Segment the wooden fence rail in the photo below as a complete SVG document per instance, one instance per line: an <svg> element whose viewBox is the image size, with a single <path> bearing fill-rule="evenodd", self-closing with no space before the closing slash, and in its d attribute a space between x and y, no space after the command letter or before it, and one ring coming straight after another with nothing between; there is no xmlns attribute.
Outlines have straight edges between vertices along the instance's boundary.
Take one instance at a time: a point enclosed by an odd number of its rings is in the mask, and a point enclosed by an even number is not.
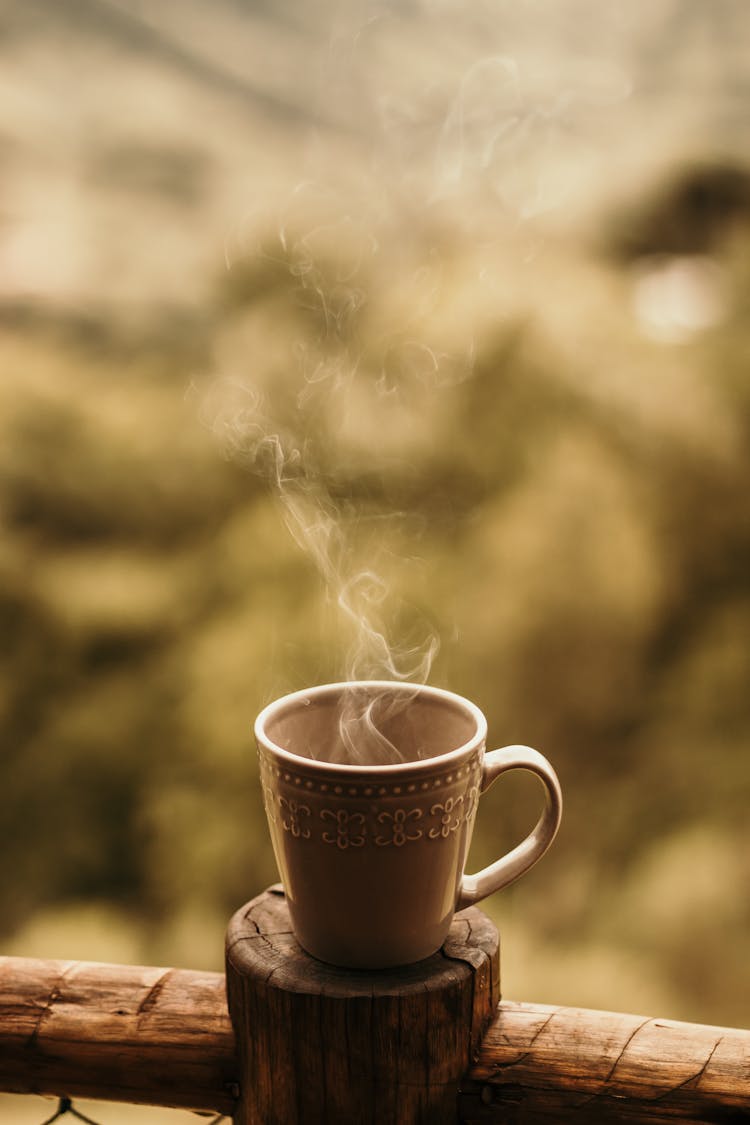
<svg viewBox="0 0 750 1125"><path fill-rule="evenodd" d="M526 1123L569 1122L584 1125L609 1122L652 1123L696 1122L735 1125L750 1122L750 1031L708 1026L601 1011L502 1002L475 1062L462 1085L460 1121L467 1123L491 1122Z"/></svg>
<svg viewBox="0 0 750 1125"><path fill-rule="evenodd" d="M0 957L0 1091L93 1098L233 1113L237 1102L240 1069L226 1000L224 975L217 973ZM550 1123L555 1122L688 1122L733 1125L750 1122L750 1031L712 1027L603 1012L503 1002L499 1005L476 1058L462 1081L457 1120L464 1122Z"/></svg>
<svg viewBox="0 0 750 1125"><path fill-rule="evenodd" d="M62 1095L232 1113L237 1096L237 1067L234 1036L227 1008L224 975L183 970L5 957L0 959L0 1091L17 1093Z"/></svg>

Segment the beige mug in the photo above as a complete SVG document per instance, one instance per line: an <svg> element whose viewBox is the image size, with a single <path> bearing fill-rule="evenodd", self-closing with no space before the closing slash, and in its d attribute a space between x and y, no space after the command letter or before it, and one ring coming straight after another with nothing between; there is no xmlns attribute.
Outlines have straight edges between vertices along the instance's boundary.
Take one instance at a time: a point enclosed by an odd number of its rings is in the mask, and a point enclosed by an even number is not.
<svg viewBox="0 0 750 1125"><path fill-rule="evenodd" d="M313 687L280 698L261 711L255 725L264 802L277 863L287 899L294 931L301 946L318 959L341 966L372 969L416 962L436 952L445 940L455 911L477 902L520 877L546 852L558 830L562 808L561 786L551 765L539 752L525 746L510 746L489 752L485 750L487 723L482 713L471 701L436 687L386 681L357 681ZM510 852L475 875L463 874L479 797L500 774L514 768L531 771L543 781L546 806L531 834Z"/></svg>

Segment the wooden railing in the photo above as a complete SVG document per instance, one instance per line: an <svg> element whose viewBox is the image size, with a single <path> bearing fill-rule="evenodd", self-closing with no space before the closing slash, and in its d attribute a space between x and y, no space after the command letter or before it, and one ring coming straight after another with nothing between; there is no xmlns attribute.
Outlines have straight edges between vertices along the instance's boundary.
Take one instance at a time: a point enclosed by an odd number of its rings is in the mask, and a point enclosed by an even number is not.
<svg viewBox="0 0 750 1125"><path fill-rule="evenodd" d="M0 959L0 1090L5 1092L60 1095L232 1113L238 1096L235 1040L227 1008L224 975L183 970L7 957Z"/></svg>
<svg viewBox="0 0 750 1125"><path fill-rule="evenodd" d="M477 1058L462 1084L460 1122L558 1122L579 1123L632 1122L655 1123L693 1122L730 1124L750 1121L750 1031L710 1026L601 1011L501 1002Z"/></svg>
<svg viewBox="0 0 750 1125"><path fill-rule="evenodd" d="M254 1010L229 1014L224 975L220 973L0 957L0 1091L113 1100L225 1113L243 1125L278 1119L259 1115L240 1087L267 1062L271 1105L276 1082L281 1104L294 1084L285 1069L246 1040L241 1024L253 1035ZM401 1037L391 997L392 1033L400 1042L383 1057L403 1059L392 1081L411 1109L359 1115L355 1124L447 1120L469 1123L640 1122L750 1123L750 1032L598 1011L501 1002L456 1087L442 1103L456 1107L443 1117L429 1109L429 1094L415 1096L403 1063L412 1049ZM352 974L351 1006L339 1008L343 1018L321 1023L314 1043L295 1045L290 1064L305 1069L311 1055L327 1055L324 1072L351 1092L370 1065L351 1046L373 1031L372 1056L382 1049L383 1031L373 1015L381 978L368 974L373 1003L362 1005L363 974ZM353 1122L345 1109L335 1109L330 1089L316 1104L327 1108L304 1112L303 1073L294 1098L277 1116L286 1123ZM322 973L299 1000L309 1019L322 1021L320 997L331 997L330 979ZM287 970L278 958L285 941L276 941L274 972L282 978ZM450 1019L471 1021L471 1004L449 1014ZM253 933L269 950L274 944L261 933ZM280 1035L295 1036L295 1028L281 1026ZM452 971L450 952L440 980ZM390 1080L382 1070L367 1082ZM425 1044L430 1043L430 1020L425 1020ZM411 995L430 996L421 984Z"/></svg>

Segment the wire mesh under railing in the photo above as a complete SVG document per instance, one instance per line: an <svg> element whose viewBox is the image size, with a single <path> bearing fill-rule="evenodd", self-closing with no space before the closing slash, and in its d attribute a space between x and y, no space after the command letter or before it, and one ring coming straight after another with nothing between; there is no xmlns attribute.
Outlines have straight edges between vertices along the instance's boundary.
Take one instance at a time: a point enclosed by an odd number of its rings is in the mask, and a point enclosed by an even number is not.
<svg viewBox="0 0 750 1125"><path fill-rule="evenodd" d="M103 1123L96 1120L84 1113L75 1106L72 1099L66 1096L59 1097L56 1111L42 1122L41 1125L50 1125L64 1117L70 1117L87 1125L103 1125ZM220 1125L221 1121L229 1120L226 1115L219 1114L208 1120L207 1125Z"/></svg>
<svg viewBox="0 0 750 1125"><path fill-rule="evenodd" d="M89 1125L99 1125L99 1124L76 1108L73 1104L71 1099L67 1097L60 1097L56 1112L45 1120L41 1125L49 1125L63 1117L69 1115Z"/></svg>

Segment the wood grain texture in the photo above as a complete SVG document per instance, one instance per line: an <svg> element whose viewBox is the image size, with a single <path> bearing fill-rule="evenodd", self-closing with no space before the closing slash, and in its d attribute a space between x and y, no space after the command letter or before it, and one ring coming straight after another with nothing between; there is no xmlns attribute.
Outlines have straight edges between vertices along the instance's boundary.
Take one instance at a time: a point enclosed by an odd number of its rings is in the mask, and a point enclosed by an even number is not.
<svg viewBox="0 0 750 1125"><path fill-rule="evenodd" d="M497 930L481 912L473 908L458 914L444 948L428 960L394 970L363 972L335 968L309 957L294 940L284 894L266 892L236 914L227 932L227 984L230 1009L237 1037L242 1094L235 1118L237 1125L351 1125L398 1125L456 1123L458 1086L496 1009L499 988Z"/></svg>
<svg viewBox="0 0 750 1125"><path fill-rule="evenodd" d="M0 957L0 1091L104 1099L235 1113L236 1125L287 1123L453 1121L523 1125L692 1122L696 1125L750 1125L750 1032L606 1012L503 1002L497 1009L497 934L481 913L472 910L458 916L444 950L429 961L394 973L357 973L329 968L303 954L290 932L288 917L267 894L235 916L227 940L234 1014L241 1012L242 1068L236 1051L222 975L181 970ZM457 1109L454 1051L463 1068ZM240 1068L245 1086L239 1102Z"/></svg>
<svg viewBox="0 0 750 1125"><path fill-rule="evenodd" d="M5 1092L62 1095L232 1113L238 1087L233 1033L226 1006L225 981L223 974L158 968L0 957L0 1090Z"/></svg>
<svg viewBox="0 0 750 1125"><path fill-rule="evenodd" d="M689 1122L722 1125L750 1124L750 1031L700 1025L607 1012L503 1002L486 1035L479 1054L462 1085L460 1120L465 1123L501 1122L505 1125L542 1125L559 1122L579 1122L583 1125L632 1122L659 1123Z"/></svg>

